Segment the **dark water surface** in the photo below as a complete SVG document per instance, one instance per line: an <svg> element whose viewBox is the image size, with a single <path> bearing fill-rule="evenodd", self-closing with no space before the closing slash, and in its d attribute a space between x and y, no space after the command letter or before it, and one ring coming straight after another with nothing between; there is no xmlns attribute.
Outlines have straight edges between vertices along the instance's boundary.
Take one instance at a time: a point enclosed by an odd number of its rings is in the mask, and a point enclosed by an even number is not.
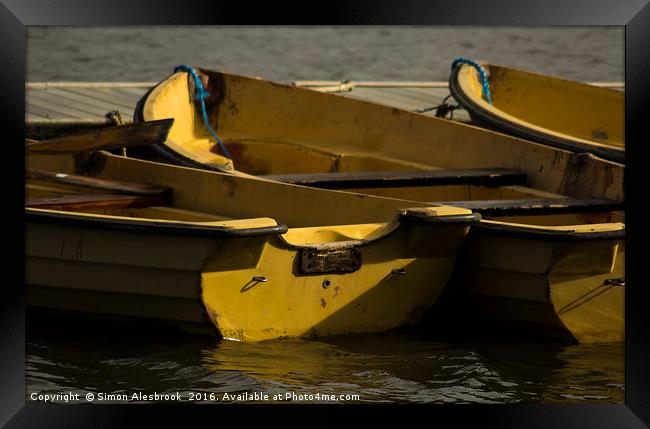
<svg viewBox="0 0 650 429"><path fill-rule="evenodd" d="M54 326L48 319L31 322L27 337L27 401L32 394L79 393L81 403L86 393L127 394L182 393L186 400L190 393L204 393L222 399L224 393L297 394L358 395L358 399L342 399L334 402L423 402L446 403L575 402L623 403L624 399L623 344L560 346L545 342L498 339L486 341L442 341L420 332L312 341L295 340L245 344L208 337L117 327L96 327L93 323L77 322ZM283 81L304 80L447 80L452 58L461 55L577 80L592 81L623 81L624 32L620 27L574 27L504 28L468 27L294 27L272 28L248 27L122 27L116 28L28 27L27 81L159 81L182 63Z"/></svg>
<svg viewBox="0 0 650 429"><path fill-rule="evenodd" d="M140 392L146 395L179 393L186 401L199 393L203 403L252 402L247 397L224 399L223 394L267 394L271 402L274 395L297 402L465 403L571 402L624 403L623 343L562 346L551 343L507 339L484 341L441 342L423 331L312 340L281 340L256 343L245 343L222 340L209 336L183 334L167 328L157 328L150 331L127 324L115 324L77 319L57 325L39 315L38 321L30 324L27 337L27 401L33 399L32 394L48 394L79 393L79 400L70 402L86 402L85 395L90 392L95 394L94 402L112 402L97 399L99 394L127 395L128 399L114 398L113 402L139 402L132 394ZM325 399L321 395L335 395Z"/></svg>

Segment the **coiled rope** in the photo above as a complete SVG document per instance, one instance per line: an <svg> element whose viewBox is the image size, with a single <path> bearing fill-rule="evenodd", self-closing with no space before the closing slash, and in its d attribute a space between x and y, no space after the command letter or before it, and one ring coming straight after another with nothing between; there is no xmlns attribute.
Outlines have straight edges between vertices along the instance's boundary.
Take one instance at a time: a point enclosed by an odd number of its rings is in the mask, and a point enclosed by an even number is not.
<svg viewBox="0 0 650 429"><path fill-rule="evenodd" d="M451 69L453 70L460 64L467 64L474 67L478 72L480 76L482 83L482 93L484 98L489 104L493 104L491 97L488 78L485 69L481 65L474 61L468 58L462 57L457 57L452 63Z"/></svg>
<svg viewBox="0 0 650 429"><path fill-rule="evenodd" d="M200 103L203 121L208 130L217 142L222 152L228 159L232 159L231 155L221 140L211 126L208 119L205 104L205 99L210 96L203 86L196 72L192 67L185 65L180 65L174 68L174 73L181 71L187 72L192 76L194 83L196 95L194 100Z"/></svg>

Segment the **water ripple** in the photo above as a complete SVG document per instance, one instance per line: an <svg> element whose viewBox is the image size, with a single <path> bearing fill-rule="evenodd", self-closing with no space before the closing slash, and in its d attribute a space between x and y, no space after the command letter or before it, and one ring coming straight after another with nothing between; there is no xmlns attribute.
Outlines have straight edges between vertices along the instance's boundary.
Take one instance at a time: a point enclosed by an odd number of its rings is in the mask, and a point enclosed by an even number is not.
<svg viewBox="0 0 650 429"><path fill-rule="evenodd" d="M46 329L28 331L26 373L27 393L59 393L63 391L116 393L193 392L244 394L258 392L283 398L293 395L335 395L316 402L439 403L475 403L560 402L622 403L624 399L623 344L602 344L562 347L547 343L521 342L455 343L439 342L416 333L355 336L316 341L304 340L271 341L251 344L190 335L158 336L145 333L108 337L96 335L96 331L75 333L71 330L60 336ZM341 394L359 396L346 400L338 399Z"/></svg>

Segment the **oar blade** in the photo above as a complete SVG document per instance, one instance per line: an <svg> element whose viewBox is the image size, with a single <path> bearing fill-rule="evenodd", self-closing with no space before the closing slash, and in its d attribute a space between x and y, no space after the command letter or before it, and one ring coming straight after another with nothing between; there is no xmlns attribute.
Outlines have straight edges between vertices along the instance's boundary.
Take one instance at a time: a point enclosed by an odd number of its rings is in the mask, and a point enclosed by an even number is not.
<svg viewBox="0 0 650 429"><path fill-rule="evenodd" d="M64 154L116 149L161 143L165 141L175 119L166 119L98 129L36 142L26 142L26 154Z"/></svg>

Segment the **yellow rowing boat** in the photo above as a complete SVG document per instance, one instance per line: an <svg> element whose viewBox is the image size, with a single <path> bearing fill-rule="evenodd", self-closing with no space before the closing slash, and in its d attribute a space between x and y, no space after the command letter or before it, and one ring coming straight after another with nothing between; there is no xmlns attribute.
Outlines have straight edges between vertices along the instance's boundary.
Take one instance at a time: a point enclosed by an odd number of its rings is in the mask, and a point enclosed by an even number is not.
<svg viewBox="0 0 650 429"><path fill-rule="evenodd" d="M37 155L28 156L26 256L27 301L29 306L128 317L140 317L178 323L213 324L223 337L249 342L282 337L310 337L380 331L416 323L444 290L470 224L479 218L467 209L303 187L128 158L100 152L92 156Z"/></svg>
<svg viewBox="0 0 650 429"><path fill-rule="evenodd" d="M462 299L457 306L468 319L487 329L526 332L531 332L570 343L624 341L625 259L623 212L584 215L574 214L501 218L497 221L486 219L471 230L457 268L454 283L462 294Z"/></svg>
<svg viewBox="0 0 650 429"><path fill-rule="evenodd" d="M206 100L206 116L231 157L227 157L207 128L196 96L198 85L187 72L175 73L155 87L139 102L135 120L152 120L173 117L175 122L166 141L157 146L157 151L171 162L208 169L259 175L266 179L313 187L347 190L367 194L425 202L444 201L446 205L466 207L481 213L492 222L482 222L472 230L472 258L463 257L459 265L480 274L483 261L489 261L496 250L508 256L509 265L490 267L498 272L526 273L529 268L527 253L546 249L546 271L531 273L539 283L518 287L537 289L531 293L548 298L537 303L556 315L564 307L561 300L551 293L560 282L562 291L598 291L606 280L622 277L624 226L617 214L622 211L624 168L621 164L542 145L490 131L374 104L256 79L200 69L198 76L211 94ZM589 300L574 310L562 312L565 322L551 326L548 318L538 320L537 326L555 334L563 329L563 337L584 341L622 339L623 288L618 286L602 297L612 303L610 318L592 319L588 327L578 329L572 320L585 310L598 313L604 308L599 300ZM513 289L512 276L501 278L496 286L486 274L471 283L492 285L501 291ZM576 268L571 277L564 277L568 265L562 261L573 261ZM492 311L499 312L501 304L493 300ZM548 225L549 219L563 219L563 223ZM470 295L475 293L465 282L463 288ZM524 322L511 314L510 321ZM602 257L592 258L590 249ZM514 306L520 297L512 295ZM489 290L474 295L490 295ZM548 295L541 292L544 282Z"/></svg>
<svg viewBox="0 0 650 429"><path fill-rule="evenodd" d="M449 82L449 89L461 107L468 111L473 122L479 125L566 150L591 153L616 162L624 162L624 93L616 90L490 64L480 64L486 73L491 100L487 101L480 72L471 64L462 64L453 68Z"/></svg>

